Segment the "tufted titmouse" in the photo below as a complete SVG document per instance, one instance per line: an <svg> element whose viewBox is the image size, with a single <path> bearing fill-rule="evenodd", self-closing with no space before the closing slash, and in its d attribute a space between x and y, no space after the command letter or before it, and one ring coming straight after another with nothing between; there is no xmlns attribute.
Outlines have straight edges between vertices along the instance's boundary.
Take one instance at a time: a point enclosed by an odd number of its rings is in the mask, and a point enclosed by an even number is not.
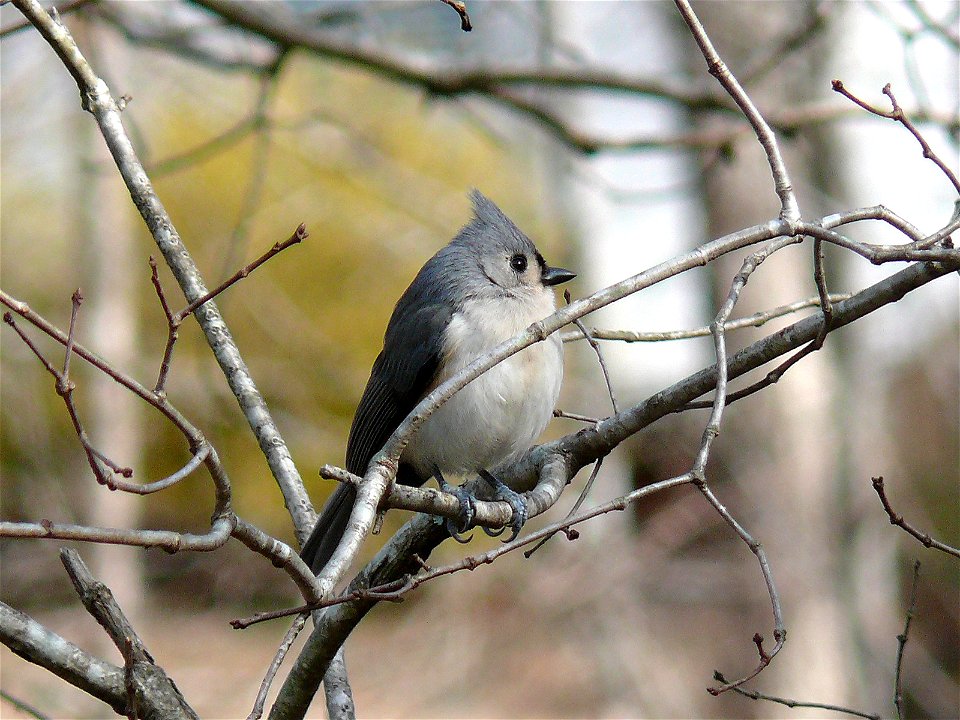
<svg viewBox="0 0 960 720"><path fill-rule="evenodd" d="M416 404L431 390L479 356L555 311L554 286L576 277L570 270L548 266L534 245L494 203L474 189L471 195L475 217L443 248L426 263L398 301L385 333L383 349L376 360L354 418L346 450L346 470L363 476L370 461ZM562 380L562 346L557 334L502 361L459 391L431 415L410 440L400 458L397 482L418 486L434 476L443 489L457 494L464 509L464 525L469 524L469 499L446 483L443 474L479 473L497 488L497 497L512 503L517 523L526 515L518 496L501 484L491 472L514 460L531 447L551 418ZM357 493L352 485L340 484L328 500L300 556L318 574L332 555L344 532Z"/></svg>

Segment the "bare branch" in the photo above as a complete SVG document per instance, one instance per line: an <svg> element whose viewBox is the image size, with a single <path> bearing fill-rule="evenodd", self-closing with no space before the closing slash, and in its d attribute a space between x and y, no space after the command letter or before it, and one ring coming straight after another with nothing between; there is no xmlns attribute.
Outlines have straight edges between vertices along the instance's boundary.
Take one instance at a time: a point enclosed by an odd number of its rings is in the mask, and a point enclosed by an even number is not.
<svg viewBox="0 0 960 720"><path fill-rule="evenodd" d="M944 174L951 183L959 196L960 194L960 181L954 173L939 157L932 149L923 136L903 111L892 92L890 83L886 84L882 91L890 100L892 107L891 111L884 111L874 107L854 95L846 89L842 81L838 80L832 80L832 89L844 96L869 113L896 121L903 125L915 138L921 146L923 157L932 161Z"/></svg>
<svg viewBox="0 0 960 720"><path fill-rule="evenodd" d="M303 613L297 616L281 642L273 658L257 694L253 708L248 716L247 720L258 720L262 717L267 695L274 679L287 653L306 623L308 613Z"/></svg>
<svg viewBox="0 0 960 720"><path fill-rule="evenodd" d="M457 12L461 19L461 29L465 32L470 32L472 29L472 24L467 12L465 3L461 0L439 0L443 3L450 6Z"/></svg>
<svg viewBox="0 0 960 720"><path fill-rule="evenodd" d="M214 520L209 531L202 535L162 530L137 530L75 525L42 520L38 522L24 522L0 521L0 537L38 538L82 541L143 547L158 547L170 553L185 551L211 551L217 549L227 542L233 529L233 517L222 517Z"/></svg>
<svg viewBox="0 0 960 720"><path fill-rule="evenodd" d="M750 690L740 687L731 688L736 693L754 700L763 700L783 705L792 708L797 707L819 709L846 714L871 720L881 720L882 716L832 704L802 701L765 694L755 690ZM714 679L723 684L729 683L719 671L715 671Z"/></svg>
<svg viewBox="0 0 960 720"><path fill-rule="evenodd" d="M303 597L308 601L320 599L320 592L316 578L309 568L291 547L264 532L245 519L237 517L233 535L250 549L262 555L271 561L273 565L286 571L297 585Z"/></svg>
<svg viewBox="0 0 960 720"><path fill-rule="evenodd" d="M877 493L885 511L889 517L890 523L899 527L922 543L925 547L939 550L960 559L960 550L937 540L933 538L927 533L920 530L905 521L902 515L895 511L887 496L885 491L884 478L881 476L872 478L872 486Z"/></svg>
<svg viewBox="0 0 960 720"><path fill-rule="evenodd" d="M343 647L341 647L332 659L324 676L324 687L327 710L329 720L355 720L356 714L352 691L348 680Z"/></svg>
<svg viewBox="0 0 960 720"><path fill-rule="evenodd" d="M135 204L188 301L192 302L208 293L199 272L167 212L154 190L122 124L121 111L104 81L95 74L66 28L55 22L36 0L13 0L14 5L33 23L58 55L78 85L83 107L93 114ZM223 319L214 303L208 301L202 312L196 311L196 317L277 481L300 538L307 536L316 516L289 451Z"/></svg>
<svg viewBox="0 0 960 720"><path fill-rule="evenodd" d="M711 325L687 330L644 332L634 331L587 328L593 339L628 342L657 342L705 337L711 335ZM749 316L725 322L723 326L725 332L748 327L760 327L773 320L804 309L820 306L821 299L816 296L762 311L758 311ZM568 330L561 333L561 338L565 343L583 339L582 330ZM833 293L828 296L831 303L851 298L850 293Z"/></svg>
<svg viewBox="0 0 960 720"><path fill-rule="evenodd" d="M118 714L125 713L126 701L123 669L99 659L25 614L0 601L0 641L21 658L48 670L72 685L107 704Z"/></svg>
<svg viewBox="0 0 960 720"><path fill-rule="evenodd" d="M186 718L197 720L198 716L187 703L174 683L156 663L116 602L109 588L101 582L95 579L76 551L62 547L60 558L82 602L87 610L105 630L112 641L123 654L125 661L126 714L130 717L157 718Z"/></svg>
<svg viewBox="0 0 960 720"><path fill-rule="evenodd" d="M895 672L894 702L899 720L903 720L902 666L905 646L908 640L911 623L915 613L918 583L921 564L919 560L915 560L913 568L913 577L911 587L910 598L903 631L897 638L898 644Z"/></svg>
<svg viewBox="0 0 960 720"><path fill-rule="evenodd" d="M798 222L801 216L798 203L774 133L768 124L714 48L710 39L687 0L674 0L677 6L707 62L709 73L715 77L734 100L753 128L761 145L766 153L775 184L775 190L781 202L780 218L790 223Z"/></svg>

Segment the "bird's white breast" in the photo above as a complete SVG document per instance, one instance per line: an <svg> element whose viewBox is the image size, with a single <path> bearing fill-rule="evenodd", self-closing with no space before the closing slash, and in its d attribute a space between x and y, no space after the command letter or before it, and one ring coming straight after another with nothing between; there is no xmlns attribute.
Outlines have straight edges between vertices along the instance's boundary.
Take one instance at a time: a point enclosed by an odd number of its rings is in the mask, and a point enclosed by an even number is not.
<svg viewBox="0 0 960 720"><path fill-rule="evenodd" d="M556 334L543 341L528 347L492 368L459 391L430 417L411 440L401 459L413 465L421 477L430 477L435 464L444 472L461 475L483 469L493 470L497 465L514 459L531 447L551 419L562 381L562 345ZM472 300L453 316L446 330L444 341L445 356L437 382L447 379L476 358L553 312L555 306L552 290L538 288L522 299Z"/></svg>

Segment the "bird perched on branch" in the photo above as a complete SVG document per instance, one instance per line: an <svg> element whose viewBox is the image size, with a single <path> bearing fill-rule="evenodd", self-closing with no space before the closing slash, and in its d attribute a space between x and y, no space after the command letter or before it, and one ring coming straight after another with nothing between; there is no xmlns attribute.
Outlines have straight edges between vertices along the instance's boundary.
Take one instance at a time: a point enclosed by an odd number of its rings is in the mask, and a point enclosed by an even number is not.
<svg viewBox="0 0 960 720"><path fill-rule="evenodd" d="M398 301L385 333L383 349L376 360L354 418L346 450L346 470L360 476L402 421L429 392L478 357L555 311L554 286L575 278L573 271L547 265L531 240L489 199L476 190L471 193L474 216L452 241L428 260ZM436 410L413 435L401 456L396 481L417 487L433 476L444 491L455 493L461 503L461 519L456 525L447 520L450 534L458 540L472 520L472 499L461 489L447 484L445 475L480 474L494 487L496 499L505 500L513 507L513 537L527 517L523 498L496 479L497 468L512 462L529 449L551 419L563 375L561 342L556 334L504 360L464 387ZM300 556L318 574L333 554L345 530L357 492L353 485L343 483L331 494Z"/></svg>

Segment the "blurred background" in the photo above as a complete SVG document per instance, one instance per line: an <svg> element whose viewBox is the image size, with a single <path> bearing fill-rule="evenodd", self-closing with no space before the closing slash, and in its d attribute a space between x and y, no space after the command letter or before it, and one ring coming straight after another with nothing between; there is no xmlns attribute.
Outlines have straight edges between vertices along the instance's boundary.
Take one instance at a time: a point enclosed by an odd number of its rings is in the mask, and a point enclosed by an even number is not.
<svg viewBox="0 0 960 720"><path fill-rule="evenodd" d="M316 504L332 489L316 469L341 462L348 428L394 302L425 260L468 220L471 186L493 198L536 242L549 261L580 273L570 290L580 297L728 232L775 217L779 207L764 157L746 122L730 109L671 2L467 2L475 31L463 34L455 11L439 2L170 2L64 2L63 19L115 96L129 95L123 119L158 193L211 288L305 222L311 238L276 257L217 300ZM960 709L960 564L891 527L870 484L880 474L899 513L940 540L960 545L958 281L953 273L834 335L772 388L729 407L710 467L712 485L729 510L765 545L782 598L789 635L785 649L751 686L775 695L892 715L897 636L903 630L915 557L923 563L902 674L908 716L955 717ZM582 526L575 544L556 538L527 561L515 554L474 572L445 578L371 613L346 645L359 714L373 717L822 717L822 712L705 693L715 668L734 678L756 665L755 631L773 641L769 602L755 558L693 488L680 488ZM957 171L958 5L954 2L710 2L694 6L718 49L779 135L805 218L883 203L927 233L941 228L953 213L952 187L901 126L866 115L829 90L833 77L881 108L887 81L938 154ZM146 262L156 250L68 74L46 43L5 4L0 45L0 285L64 329L74 288L84 288L77 340L146 385L155 382L167 330ZM151 650L203 718L245 716L286 625L282 621L233 632L229 619L298 602L295 586L265 560L233 541L213 554L76 546L115 594ZM9 327L0 336L0 439L3 519L203 531L213 507L212 483L200 472L168 491L142 498L110 492L95 483L52 379ZM202 335L188 319L175 349L167 395L218 449L233 483L235 511L288 543L295 538L281 495ZM174 472L189 458L184 441L160 416L78 361L76 401L93 443L145 481ZM0 542L0 599L118 664L119 655L80 605L57 557L58 542ZM650 289L586 320L590 326L642 331L689 329L709 323L744 257L739 255ZM590 498L597 503L686 470L698 448L706 412L690 412L658 422L607 457ZM635 403L711 362L712 341L705 338L671 343L602 344L620 406ZM103 718L110 710L2 648L0 688L55 717ZM809 244L778 254L752 277L735 317L814 296ZM598 418L610 413L610 402L591 348L571 342L561 409ZM827 249L831 290L852 293L897 270ZM579 83L484 83L505 70L580 75ZM470 72L478 79L472 91L449 91L424 81ZM270 41L270 26L322 40L314 49ZM888 229L865 223L848 232L870 242L900 242ZM798 317L731 334L738 349ZM585 469L560 503L534 526L562 517L588 474ZM434 565L495 542L479 535L469 547L440 547ZM174 307L182 295L163 267L160 278ZM557 418L547 435L574 432L578 423ZM404 519L393 512L368 554ZM63 351L32 333L54 365ZM10 704L0 703L0 716L20 717Z"/></svg>

